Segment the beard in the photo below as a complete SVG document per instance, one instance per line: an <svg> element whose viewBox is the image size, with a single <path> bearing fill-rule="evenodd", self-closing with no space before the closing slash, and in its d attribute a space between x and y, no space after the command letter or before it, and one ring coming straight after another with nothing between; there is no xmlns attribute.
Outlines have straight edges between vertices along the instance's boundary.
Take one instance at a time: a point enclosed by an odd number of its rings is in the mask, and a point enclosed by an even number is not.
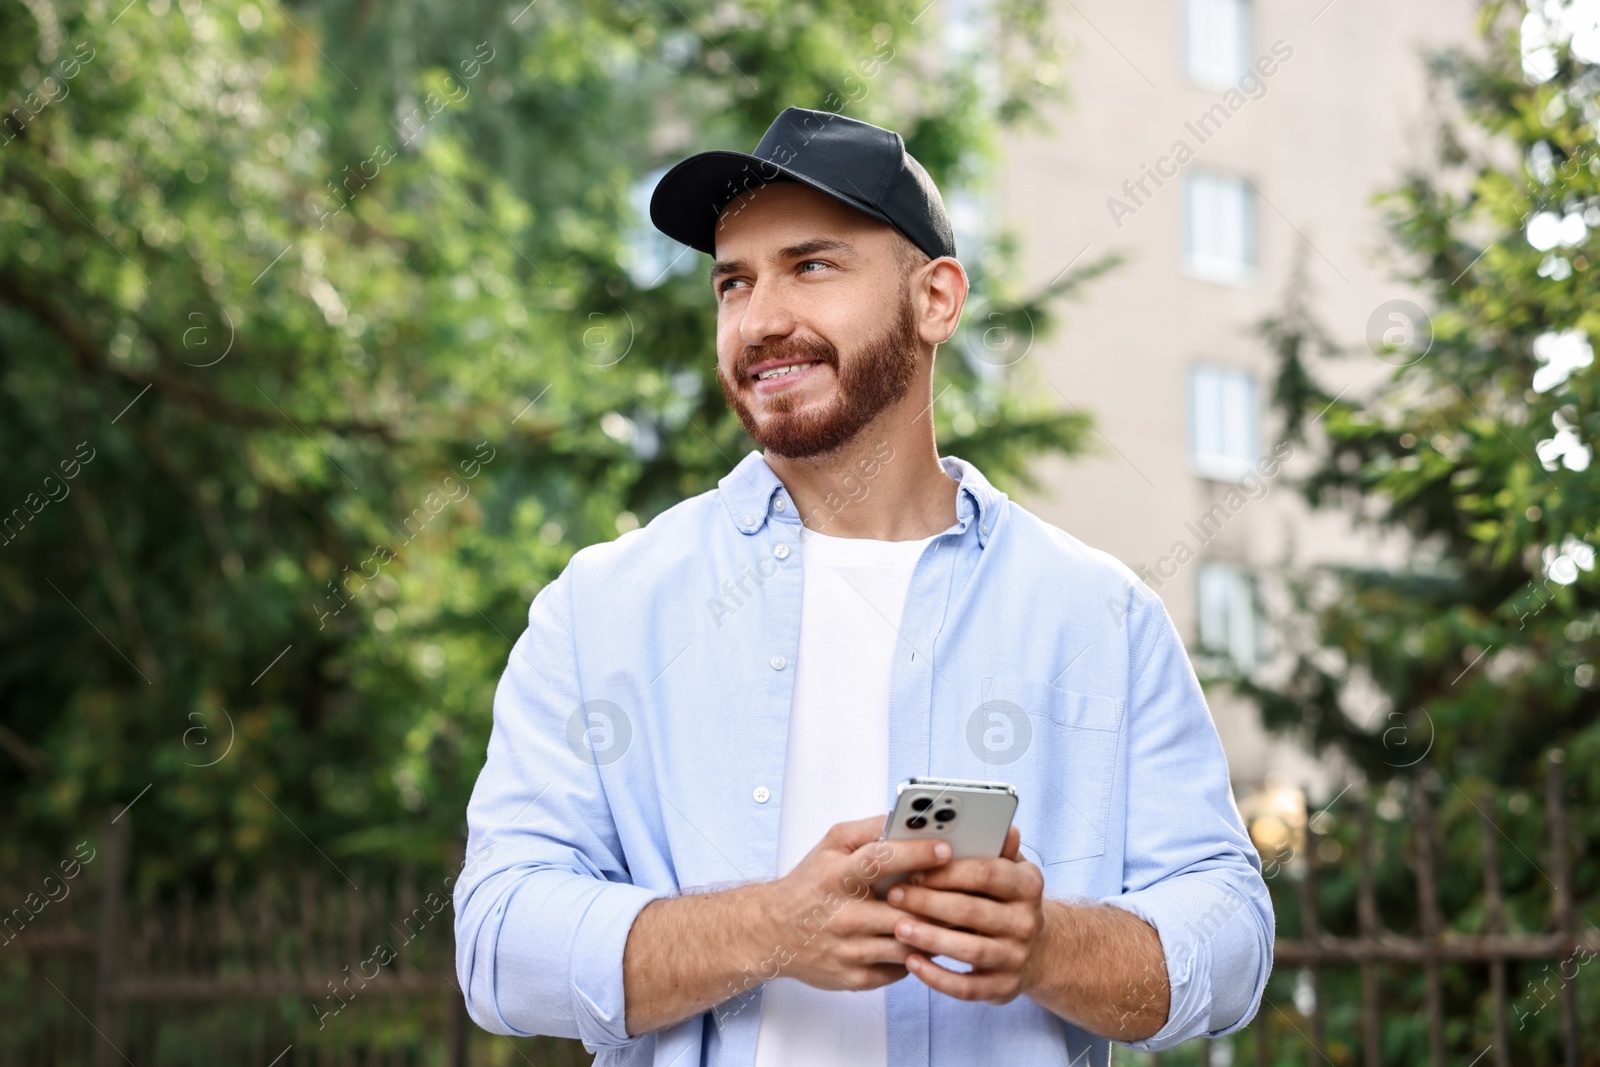
<svg viewBox="0 0 1600 1067"><path fill-rule="evenodd" d="M866 342L849 360L841 360L835 346L818 338L789 338L764 346L746 346L735 366L735 385L718 369L718 380L728 404L734 409L748 434L764 451L782 457L800 459L827 454L844 446L884 410L906 397L915 379L919 352L914 309L908 285L902 285L898 310L880 334ZM764 399L765 421L758 421L745 399L745 392L754 388L747 368L766 360L791 358L814 361L834 367L837 384L834 397L819 411L798 411L802 402L785 391Z"/></svg>

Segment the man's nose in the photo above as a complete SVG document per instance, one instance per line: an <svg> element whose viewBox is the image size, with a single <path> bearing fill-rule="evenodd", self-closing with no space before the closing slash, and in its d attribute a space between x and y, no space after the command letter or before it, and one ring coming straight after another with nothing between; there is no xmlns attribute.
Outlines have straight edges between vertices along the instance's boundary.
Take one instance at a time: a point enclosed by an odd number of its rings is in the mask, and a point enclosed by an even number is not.
<svg viewBox="0 0 1600 1067"><path fill-rule="evenodd" d="M747 345L759 346L787 336L794 331L795 321L793 313L776 287L769 283L757 282L752 288L742 310L739 326L740 339Z"/></svg>

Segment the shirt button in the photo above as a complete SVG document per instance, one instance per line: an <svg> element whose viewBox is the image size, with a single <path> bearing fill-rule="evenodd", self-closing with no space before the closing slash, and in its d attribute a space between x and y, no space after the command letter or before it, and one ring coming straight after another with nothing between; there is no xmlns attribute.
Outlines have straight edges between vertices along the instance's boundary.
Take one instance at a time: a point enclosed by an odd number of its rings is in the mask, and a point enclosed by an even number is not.
<svg viewBox="0 0 1600 1067"><path fill-rule="evenodd" d="M760 786L755 788L752 795L754 800L758 803L766 803L770 798L770 790L764 786Z"/></svg>
<svg viewBox="0 0 1600 1067"><path fill-rule="evenodd" d="M786 502L784 498L780 497L776 499L774 506L776 511L783 512L786 508Z"/></svg>
<svg viewBox="0 0 1600 1067"><path fill-rule="evenodd" d="M771 667L775 670L782 670L786 665L786 660L784 656L780 655L773 655L770 660Z"/></svg>
<svg viewBox="0 0 1600 1067"><path fill-rule="evenodd" d="M775 548L773 553L776 558L781 560L787 558L791 552L788 543L780 543Z"/></svg>
<svg viewBox="0 0 1600 1067"><path fill-rule="evenodd" d="M982 533L986 536L989 532L990 528L988 524L985 524L980 527Z"/></svg>
<svg viewBox="0 0 1600 1067"><path fill-rule="evenodd" d="M755 524L756 516L752 513L747 513L744 517L744 524L748 526Z"/></svg>

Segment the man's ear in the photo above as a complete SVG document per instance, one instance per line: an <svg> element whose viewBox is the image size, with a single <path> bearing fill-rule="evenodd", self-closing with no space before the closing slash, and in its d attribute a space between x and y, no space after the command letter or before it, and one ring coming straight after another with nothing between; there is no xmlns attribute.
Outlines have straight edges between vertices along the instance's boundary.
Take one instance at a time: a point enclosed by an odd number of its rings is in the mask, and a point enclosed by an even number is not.
<svg viewBox="0 0 1600 1067"><path fill-rule="evenodd" d="M939 344L949 340L958 328L962 308L969 290L969 281L961 264L952 257L940 257L925 265L922 286L927 303L918 328L923 340L931 344Z"/></svg>

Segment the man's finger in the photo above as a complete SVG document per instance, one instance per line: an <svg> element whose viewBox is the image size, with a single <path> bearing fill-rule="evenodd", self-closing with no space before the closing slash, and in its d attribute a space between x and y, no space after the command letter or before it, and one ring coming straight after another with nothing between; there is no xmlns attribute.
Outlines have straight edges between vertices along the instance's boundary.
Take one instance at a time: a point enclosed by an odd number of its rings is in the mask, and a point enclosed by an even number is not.
<svg viewBox="0 0 1600 1067"><path fill-rule="evenodd" d="M940 955L969 964L973 969L986 970L1001 969L1015 964L1013 950L1007 943L985 936L952 929L918 918L905 918L895 926L895 938L913 947L929 957Z"/></svg>
<svg viewBox="0 0 1600 1067"><path fill-rule="evenodd" d="M907 956L916 951L914 947L891 936L854 939L851 943L849 963L860 965L869 964L873 965L890 964L903 965Z"/></svg>
<svg viewBox="0 0 1600 1067"><path fill-rule="evenodd" d="M1010 860L1016 860L1019 854L1021 839L1021 830L1013 823L1008 830L1005 843L1001 852L1001 857Z"/></svg>
<svg viewBox="0 0 1600 1067"><path fill-rule="evenodd" d="M1027 940L1031 932L1025 925L1023 908L970 893L931 889L924 886L897 886L889 893L889 903L893 906L953 928L964 929L991 937L1008 937Z"/></svg>
<svg viewBox="0 0 1600 1067"><path fill-rule="evenodd" d="M942 967L923 954L914 953L906 960L906 969L934 990L961 1000L974 1001L1000 999L1006 995L1004 976L977 972L973 973L958 973Z"/></svg>
<svg viewBox="0 0 1600 1067"><path fill-rule="evenodd" d="M854 901L846 910L842 910L832 921L839 934L844 937L865 936L875 936L892 937L896 922L911 916L907 910L886 903L869 894L866 898Z"/></svg>
<svg viewBox="0 0 1600 1067"><path fill-rule="evenodd" d="M872 841L858 848L853 854L858 870L867 878L874 881L885 875L903 873L934 868L949 861L954 852L947 841L933 839L909 839L905 840Z"/></svg>
<svg viewBox="0 0 1600 1067"><path fill-rule="evenodd" d="M930 888L975 893L1005 901L1023 899L1038 895L1042 890L1042 877L1031 863L1000 859L961 859L913 876L912 883Z"/></svg>
<svg viewBox="0 0 1600 1067"><path fill-rule="evenodd" d="M857 984L848 977L845 978L845 987L859 992L884 986L900 980L906 977L907 971L903 964L890 963L888 964L874 964L863 968L870 978L866 984Z"/></svg>

